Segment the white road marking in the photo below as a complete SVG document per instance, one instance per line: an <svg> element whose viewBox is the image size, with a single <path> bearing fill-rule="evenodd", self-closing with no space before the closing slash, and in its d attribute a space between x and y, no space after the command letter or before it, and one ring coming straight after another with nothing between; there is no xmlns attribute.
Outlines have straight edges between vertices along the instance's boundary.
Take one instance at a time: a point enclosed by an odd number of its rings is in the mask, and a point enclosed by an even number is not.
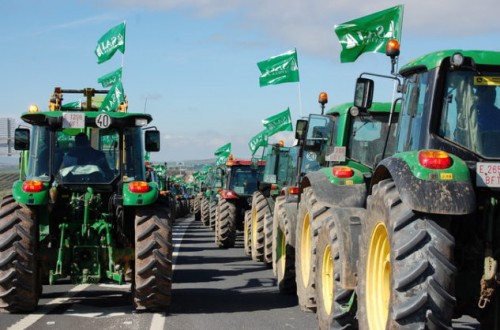
<svg viewBox="0 0 500 330"><path fill-rule="evenodd" d="M177 259L179 252L180 246L186 231L194 219L192 217L189 222L185 223L184 222L187 218L183 218L181 219L176 219L176 222L179 222L179 220L185 220L181 223L174 224L174 229L172 233L175 238L174 243L173 241L174 249L172 255L172 270L174 271ZM154 313L150 326L150 330L155 330L164 329L166 318L163 313Z"/></svg>
<svg viewBox="0 0 500 330"><path fill-rule="evenodd" d="M8 330L25 329L32 325L48 313L57 306L70 300L73 296L79 292L84 291L91 284L80 284L70 289L64 297L55 298L36 311L28 315L19 321L8 328Z"/></svg>

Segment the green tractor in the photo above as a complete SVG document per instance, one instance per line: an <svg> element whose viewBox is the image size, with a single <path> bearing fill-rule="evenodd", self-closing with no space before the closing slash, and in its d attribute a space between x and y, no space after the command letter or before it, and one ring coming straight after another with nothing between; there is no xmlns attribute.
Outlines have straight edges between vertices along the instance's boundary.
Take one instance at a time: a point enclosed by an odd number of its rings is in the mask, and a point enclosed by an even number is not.
<svg viewBox="0 0 500 330"><path fill-rule="evenodd" d="M147 182L144 161L144 151L158 151L160 143L159 132L145 127L153 118L144 113L102 112L92 105L92 96L108 92L89 88L78 90L64 90L57 87L50 103L52 111L40 112L35 106L21 116L22 120L31 125L31 129L18 128L15 133L16 150L30 150L25 179L13 183L12 195L4 197L0 207L0 307L8 312L30 312L35 310L45 282L54 284L60 279L69 277L73 283L97 283L103 281L112 281L118 283L131 282L136 310L164 311L170 304L172 269L172 232L167 208L158 201L158 185L154 182ZM87 99L85 108L60 106L64 93L76 93L85 95Z"/></svg>
<svg viewBox="0 0 500 330"><path fill-rule="evenodd" d="M221 166L216 169L217 177L222 179L223 188L220 190L215 215L215 241L218 246L222 248L227 248L234 247L236 238L236 231L244 229L244 222L245 212L251 208L252 199L252 195L257 189L258 182L262 180L265 165L265 161L255 159L249 160L244 160L234 159L231 155L224 166Z"/></svg>
<svg viewBox="0 0 500 330"><path fill-rule="evenodd" d="M296 233L296 246L295 263L297 294L300 306L305 310L315 310L320 328L342 328L356 325L354 295L355 281L347 282L345 274L353 274L358 256L358 237L361 231L360 220L365 214L365 201L373 170L377 163L394 152L394 145L398 108L392 108L390 103L373 102L369 109L360 109L353 107L351 103L341 104L330 109L326 114L334 119L335 125L334 129L337 133L334 148L327 156L328 164L319 170L306 174L302 180L302 192L298 210Z"/></svg>
<svg viewBox="0 0 500 330"><path fill-rule="evenodd" d="M297 147L285 147L281 140L278 144L270 144L263 150L263 158L266 162L262 181L258 182L258 190L253 193L251 207L248 214L245 214L245 227L244 231L245 237L244 241L246 253L251 256L254 261L261 261L267 264L271 264L273 260L272 256L273 236L273 213L276 198L280 195L282 188L286 186L293 186L295 178L297 157Z"/></svg>
<svg viewBox="0 0 500 330"><path fill-rule="evenodd" d="M500 111L496 105L500 104L500 52L487 51L444 50L425 55L402 67L398 73L403 78L400 114L397 133L396 153L380 162L375 169L371 182L370 195L367 201L367 216L362 220L357 290L359 327L365 329L452 328L452 318L467 314L479 320L483 329L500 329L500 296L497 291L499 279L497 264L500 257L500 220L499 216L500 186ZM373 95L373 80L361 76L357 83L355 105L360 109L368 107Z"/></svg>
<svg viewBox="0 0 500 330"><path fill-rule="evenodd" d="M280 293L291 294L296 294L296 274L295 270L296 238L297 217L301 192L302 181L305 175L311 172L316 171L328 164L326 155L331 152L334 144L336 131L335 127L336 123L334 116L315 114L310 114L308 119L299 119L296 124L295 137L297 141L297 164L292 166L295 170L293 184L282 188L279 195L275 200L273 216L273 228L272 257L273 271L275 272ZM319 100L323 113L327 98L326 93L321 93Z"/></svg>

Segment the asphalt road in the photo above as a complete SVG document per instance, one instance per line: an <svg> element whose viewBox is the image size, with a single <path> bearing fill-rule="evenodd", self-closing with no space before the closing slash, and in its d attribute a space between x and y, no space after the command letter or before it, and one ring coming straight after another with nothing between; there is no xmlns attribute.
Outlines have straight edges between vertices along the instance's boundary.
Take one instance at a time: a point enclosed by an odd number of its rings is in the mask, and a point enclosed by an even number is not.
<svg viewBox="0 0 500 330"><path fill-rule="evenodd" d="M301 311L294 296L279 294L272 271L262 264L254 262L244 254L242 241L240 236L235 248L221 249L214 244L214 232L188 217L176 221L173 235L175 248L172 305L168 313L135 313L132 307L132 299L129 285L102 284L98 285L73 285L67 282L52 286L44 286L44 291L36 313L28 314L0 314L0 329L63 329L80 330L103 329L167 329L171 330L182 329L224 330L229 329L302 329L317 329L317 322L314 314ZM454 321L454 329L480 329L475 320L466 317Z"/></svg>
<svg viewBox="0 0 500 330"><path fill-rule="evenodd" d="M174 270L172 304L169 313L135 313L132 307L132 299L129 286L104 284L96 285L73 285L66 283L45 287L37 312L30 314L0 314L0 329L65 329L78 330L101 329L208 329L317 329L317 324L314 314L301 311L294 296L279 294L272 271L262 264L254 262L244 254L241 238L237 241L236 248L220 249L214 243L214 232L189 217L176 220L173 236L176 249L174 253Z"/></svg>

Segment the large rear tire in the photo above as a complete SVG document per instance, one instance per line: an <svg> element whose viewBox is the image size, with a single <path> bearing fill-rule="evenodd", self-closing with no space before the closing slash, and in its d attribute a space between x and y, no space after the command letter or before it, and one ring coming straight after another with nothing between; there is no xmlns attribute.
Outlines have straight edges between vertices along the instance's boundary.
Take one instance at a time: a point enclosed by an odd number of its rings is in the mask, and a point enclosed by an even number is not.
<svg viewBox="0 0 500 330"><path fill-rule="evenodd" d="M229 248L234 247L236 238L236 213L237 209L235 205L222 197L219 201L216 222L216 243L219 247L224 248Z"/></svg>
<svg viewBox="0 0 500 330"><path fill-rule="evenodd" d="M311 187L306 187L303 191L299 205L296 233L296 252L295 263L296 271L297 293L299 305L303 311L315 311L316 304L315 271L316 247L317 235L314 234L314 230L318 230L328 213L328 208L318 203L314 192Z"/></svg>
<svg viewBox="0 0 500 330"><path fill-rule="evenodd" d="M280 204L278 219L278 229L276 235L276 244L274 252L276 263L276 273L279 292L285 294L296 294L295 267L295 236L296 218L291 219L286 216L285 203Z"/></svg>
<svg viewBox="0 0 500 330"><path fill-rule="evenodd" d="M271 241L272 264L273 274L277 277L277 250L279 242L278 237L279 224L280 218L286 217L284 206L285 201L285 196L278 196L275 201L273 216L272 221L272 243Z"/></svg>
<svg viewBox="0 0 500 330"><path fill-rule="evenodd" d="M37 252L38 238L38 228L35 213L25 205L17 203L11 195L4 197L0 206L0 308L10 312L32 312L37 308L39 297L42 291L39 269Z"/></svg>
<svg viewBox="0 0 500 330"><path fill-rule="evenodd" d="M194 217L196 221L200 221L201 219L201 214L200 210L201 202L201 197L200 195L196 195L194 198L193 205L193 209Z"/></svg>
<svg viewBox="0 0 500 330"><path fill-rule="evenodd" d="M358 319L360 328L373 330L390 329L436 329L451 328L451 323L455 301L454 292L454 277L457 270L452 263L454 244L454 237L444 228L439 225L437 215L415 213L404 204L392 179L382 181L373 187L372 196L368 197L366 221L362 222L362 233L360 241L360 265L357 288L358 300Z"/></svg>
<svg viewBox="0 0 500 330"><path fill-rule="evenodd" d="M209 225L210 219L210 215L209 200L207 197L203 197L201 200L200 209L200 215L201 221L204 225L208 227Z"/></svg>
<svg viewBox="0 0 500 330"><path fill-rule="evenodd" d="M244 249L245 253L247 256L251 256L252 252L251 245L251 224L252 226L251 219L252 217L251 210L246 210L244 216Z"/></svg>
<svg viewBox="0 0 500 330"><path fill-rule="evenodd" d="M339 240L341 233L339 215L334 208L328 212L328 218L321 225L318 232L317 245L316 271L315 275L316 291L316 313L320 329L357 329L357 323L355 319L355 310L347 310L346 306L348 306L354 291L343 289L340 282L342 265L346 262L341 251Z"/></svg>
<svg viewBox="0 0 500 330"><path fill-rule="evenodd" d="M274 237L273 230L273 215L271 212L267 212L265 216L264 221L264 237L265 235L264 244L264 252L263 261L268 267L272 267L273 261L273 235Z"/></svg>
<svg viewBox="0 0 500 330"><path fill-rule="evenodd" d="M134 303L137 310L145 310L159 312L165 312L170 305L171 301L172 275L172 230L170 222L166 213L163 208L157 205L140 208L136 211L135 224L135 270Z"/></svg>
<svg viewBox="0 0 500 330"><path fill-rule="evenodd" d="M263 261L264 257L265 238L264 229L264 218L266 213L270 212L269 207L267 201L264 196L260 191L253 192L251 214L252 218L251 233L251 237L252 259L255 261Z"/></svg>

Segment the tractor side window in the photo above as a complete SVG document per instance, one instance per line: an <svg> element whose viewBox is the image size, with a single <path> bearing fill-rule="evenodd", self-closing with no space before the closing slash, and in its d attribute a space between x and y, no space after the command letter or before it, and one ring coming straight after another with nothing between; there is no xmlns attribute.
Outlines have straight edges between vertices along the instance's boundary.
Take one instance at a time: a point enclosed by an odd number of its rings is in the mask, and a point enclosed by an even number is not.
<svg viewBox="0 0 500 330"><path fill-rule="evenodd" d="M48 127L40 126L33 126L31 140L29 155L27 178L31 180L35 179L42 181L48 181L50 178L49 164L50 156L50 132Z"/></svg>
<svg viewBox="0 0 500 330"><path fill-rule="evenodd" d="M142 136L143 138L143 133L140 128L136 127L126 128L124 131L124 157L123 162L124 174L124 181L145 181L145 169L144 162L143 143Z"/></svg>
<svg viewBox="0 0 500 330"><path fill-rule="evenodd" d="M336 134L334 117L330 116L316 115L310 115L307 135L304 147L304 151L302 168L302 172L307 173L318 170L325 165L325 155L327 147L335 143L333 138Z"/></svg>
<svg viewBox="0 0 500 330"><path fill-rule="evenodd" d="M500 84L498 80L499 74L491 72L481 72L482 76L473 71L453 71L448 73L445 89L439 131L440 136L452 141L472 151L487 157L500 157L500 148L497 142L500 138Z"/></svg>
<svg viewBox="0 0 500 330"><path fill-rule="evenodd" d="M397 146L396 151L398 152L418 150L419 147L423 112L424 108L426 91L428 80L428 72L420 72L405 78L405 93L403 96L403 102L401 112L399 116L400 120L400 124L398 125L397 140Z"/></svg>

